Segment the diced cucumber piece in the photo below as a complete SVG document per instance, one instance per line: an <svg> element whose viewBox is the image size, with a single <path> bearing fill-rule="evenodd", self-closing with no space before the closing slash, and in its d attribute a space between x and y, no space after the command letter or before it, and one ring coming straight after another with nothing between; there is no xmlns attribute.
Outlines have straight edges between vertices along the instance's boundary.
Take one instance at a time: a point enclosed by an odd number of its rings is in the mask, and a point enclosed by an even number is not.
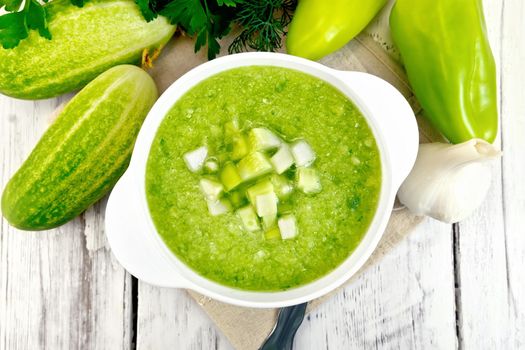
<svg viewBox="0 0 525 350"><path fill-rule="evenodd" d="M269 193L256 196L255 201L255 205L258 217L261 217L273 215L277 215L277 207L278 199L274 192Z"/></svg>
<svg viewBox="0 0 525 350"><path fill-rule="evenodd" d="M237 213L241 220L243 224L243 225L247 231L252 232L260 230L259 220L252 206L248 205L244 207L237 210Z"/></svg>
<svg viewBox="0 0 525 350"><path fill-rule="evenodd" d="M274 174L270 176L270 181L273 185L274 191L279 199L283 200L289 197L289 196L293 191L293 186L292 182L288 180L285 176Z"/></svg>
<svg viewBox="0 0 525 350"><path fill-rule="evenodd" d="M254 128L249 131L249 140L251 148L256 151L264 151L277 148L282 144L281 138L276 135L271 131L265 128Z"/></svg>
<svg viewBox="0 0 525 350"><path fill-rule="evenodd" d="M264 235L265 235L265 239L269 240L280 239L281 239L281 235L280 231L278 227L273 227L265 232Z"/></svg>
<svg viewBox="0 0 525 350"><path fill-rule="evenodd" d="M289 202L279 202L278 205L278 214L281 215L288 214L292 212L294 208L294 206Z"/></svg>
<svg viewBox="0 0 525 350"><path fill-rule="evenodd" d="M310 145L304 140L298 140L291 145L291 152L293 156L295 163L297 167L306 167L310 165L316 160L316 156L314 152Z"/></svg>
<svg viewBox="0 0 525 350"><path fill-rule="evenodd" d="M246 137L241 134L237 134L239 135L235 135L232 139L232 146L231 159L234 160L238 160L244 157L248 154L249 150L248 142Z"/></svg>
<svg viewBox="0 0 525 350"><path fill-rule="evenodd" d="M297 188L306 194L315 194L321 192L322 188L319 176L316 170L312 168L298 168L296 174Z"/></svg>
<svg viewBox="0 0 525 350"><path fill-rule="evenodd" d="M293 215L289 214L289 215L282 216L278 221L278 225L282 239L290 239L296 237L298 233L298 231L295 218Z"/></svg>
<svg viewBox="0 0 525 350"><path fill-rule="evenodd" d="M262 226L264 230L268 230L276 226L277 222L277 215L267 215L269 216L264 216L260 219L262 219Z"/></svg>
<svg viewBox="0 0 525 350"><path fill-rule="evenodd" d="M224 133L226 141L230 140L235 136L239 134L240 134L240 130L238 121L237 119L233 119L230 121L225 123L224 126Z"/></svg>
<svg viewBox="0 0 525 350"><path fill-rule="evenodd" d="M263 153L258 152L254 152L249 154L240 160L237 166L237 168L242 180L245 182L256 178L267 173L272 172L273 168L268 159Z"/></svg>
<svg viewBox="0 0 525 350"><path fill-rule="evenodd" d="M205 161L204 166L204 170L208 173L213 174L217 172L219 168L219 163L217 159L213 158L209 158Z"/></svg>
<svg viewBox="0 0 525 350"><path fill-rule="evenodd" d="M228 198L232 204L234 208L239 208L243 206L248 202L244 191L237 190L228 193Z"/></svg>
<svg viewBox="0 0 525 350"><path fill-rule="evenodd" d="M294 163L294 158L288 145L283 144L276 153L272 156L270 160L277 174L281 174L290 168Z"/></svg>
<svg viewBox="0 0 525 350"><path fill-rule="evenodd" d="M219 176L221 181L225 188L228 192L230 191L242 183L242 180L237 170L236 166L232 163L227 163L221 171Z"/></svg>
<svg viewBox="0 0 525 350"><path fill-rule="evenodd" d="M231 203L227 200L227 199L224 198L217 200L211 200L207 199L207 203L209 212L212 216L216 216L224 214L231 211L232 209Z"/></svg>
<svg viewBox="0 0 525 350"><path fill-rule="evenodd" d="M223 185L220 182L206 178L202 178L199 182L199 184L201 191L207 200L212 201L217 201L224 189Z"/></svg>
<svg viewBox="0 0 525 350"><path fill-rule="evenodd" d="M272 184L269 180L264 180L262 181L257 183L246 190L246 193L249 201L255 206L256 202L256 197L260 195L271 193L274 193L274 188Z"/></svg>
<svg viewBox="0 0 525 350"><path fill-rule="evenodd" d="M202 170L205 161L208 153L208 150L206 146L202 146L192 151L188 152L183 155L183 158L188 168L191 172L196 173Z"/></svg>

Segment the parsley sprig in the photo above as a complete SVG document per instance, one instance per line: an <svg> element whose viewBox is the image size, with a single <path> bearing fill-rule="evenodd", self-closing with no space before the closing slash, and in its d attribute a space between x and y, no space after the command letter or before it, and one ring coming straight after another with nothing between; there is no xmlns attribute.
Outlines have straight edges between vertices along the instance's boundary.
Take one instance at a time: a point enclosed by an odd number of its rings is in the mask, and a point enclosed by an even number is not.
<svg viewBox="0 0 525 350"><path fill-rule="evenodd" d="M285 28L290 22L292 13L296 6L298 0L135 0L144 17L148 22L160 15L165 17L173 24L177 25L189 35L196 37L195 46L196 52L207 45L208 60L216 57L220 50L219 40L229 33L232 27L236 25L242 29L229 48L230 53L252 49L260 51L274 51L281 47ZM0 0L0 9L4 9L7 13L0 16L0 44L6 49L15 47L28 36L31 30L37 30L41 36L51 40L52 36L48 28L46 6L35 0ZM84 5L84 0L69 0L75 5L80 7Z"/></svg>
<svg viewBox="0 0 525 350"><path fill-rule="evenodd" d="M8 12L0 17L0 42L2 46L7 49L16 47L24 39L28 37L30 30L37 30L41 36L50 39L51 35L47 26L47 15L45 7L35 0L0 0L0 9L4 6L4 10Z"/></svg>

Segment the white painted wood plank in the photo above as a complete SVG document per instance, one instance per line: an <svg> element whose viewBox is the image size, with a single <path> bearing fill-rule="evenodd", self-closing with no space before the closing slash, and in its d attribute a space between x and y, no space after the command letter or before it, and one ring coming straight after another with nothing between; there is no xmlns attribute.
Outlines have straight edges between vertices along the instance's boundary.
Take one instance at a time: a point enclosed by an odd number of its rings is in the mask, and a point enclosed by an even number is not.
<svg viewBox="0 0 525 350"><path fill-rule="evenodd" d="M450 349L456 348L453 269L452 262L452 242L451 227L429 219L422 224L394 249L376 266L367 271L352 284L309 315L298 332L295 344L297 349Z"/></svg>
<svg viewBox="0 0 525 350"><path fill-rule="evenodd" d="M137 350L156 349L179 349L190 350L211 349L222 350L233 349L227 339L220 332L198 304L183 290L166 289L154 287L144 283L139 282L138 306L137 345Z"/></svg>
<svg viewBox="0 0 525 350"><path fill-rule="evenodd" d="M523 83L525 76L522 66L525 58L525 43L521 35L525 32L524 18L525 8L522 0L484 1L488 30L500 75L501 88L500 99L501 134L504 156L501 163L494 164L493 169L494 179L492 188L484 205L469 219L459 224L459 231L457 235L458 279L461 288L458 303L462 316L459 326L462 347L481 349L516 349L523 348L525 341L525 290L524 286L525 240L524 230L525 188L523 184L525 169L523 148L525 144L525 126L524 122L525 104L523 97Z"/></svg>
<svg viewBox="0 0 525 350"><path fill-rule="evenodd" d="M525 71L523 65L525 61L525 41L523 36L525 32L525 3L521 0L506 0L503 13L504 23L503 28L501 65L502 69L502 96L501 109L503 117L502 126L502 142L505 153L502 164L503 206L505 238L506 265L507 271L506 280L508 300L507 306L508 310L509 348L520 349L525 348L525 182L525 101L524 97Z"/></svg>
<svg viewBox="0 0 525 350"><path fill-rule="evenodd" d="M110 252L105 248L105 239L103 231L103 216L104 204L98 204L76 220L56 230L45 232L22 232L11 227L2 219L0 230L0 349L129 349L131 341L131 307L130 278L112 257ZM10 177L19 167L47 126L49 113L65 98L34 102L21 101L0 96L0 188L4 187Z"/></svg>

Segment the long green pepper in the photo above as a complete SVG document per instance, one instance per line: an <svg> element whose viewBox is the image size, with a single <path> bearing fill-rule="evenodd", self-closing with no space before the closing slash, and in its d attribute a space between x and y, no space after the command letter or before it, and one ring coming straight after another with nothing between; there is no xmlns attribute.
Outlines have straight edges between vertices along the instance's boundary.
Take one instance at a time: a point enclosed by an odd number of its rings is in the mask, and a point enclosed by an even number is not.
<svg viewBox="0 0 525 350"><path fill-rule="evenodd" d="M391 13L390 22L393 38L400 51L413 90L431 123L452 143L458 143L474 138L482 138L492 143L497 135L498 125L497 92L495 63L487 37L481 0L397 0Z"/></svg>

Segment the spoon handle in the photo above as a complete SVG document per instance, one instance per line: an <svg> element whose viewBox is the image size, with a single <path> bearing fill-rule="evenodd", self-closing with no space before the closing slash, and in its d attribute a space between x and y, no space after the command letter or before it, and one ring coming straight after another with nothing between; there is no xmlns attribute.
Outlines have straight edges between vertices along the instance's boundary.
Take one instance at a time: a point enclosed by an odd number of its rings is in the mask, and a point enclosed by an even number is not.
<svg viewBox="0 0 525 350"><path fill-rule="evenodd" d="M294 337L299 327L302 323L304 318L307 303L296 305L280 309L275 327L274 328L259 350L292 350Z"/></svg>

